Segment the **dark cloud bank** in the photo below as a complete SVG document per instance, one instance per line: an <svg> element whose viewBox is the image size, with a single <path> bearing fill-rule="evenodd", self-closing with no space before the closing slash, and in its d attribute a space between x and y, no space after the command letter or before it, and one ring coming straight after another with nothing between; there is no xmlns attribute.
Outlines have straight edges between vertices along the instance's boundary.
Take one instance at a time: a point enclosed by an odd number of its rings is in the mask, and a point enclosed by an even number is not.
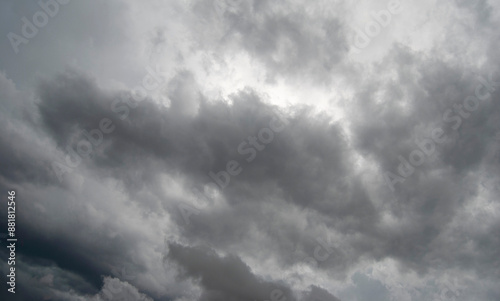
<svg viewBox="0 0 500 301"><path fill-rule="evenodd" d="M337 3L340 14L327 17L305 5L272 4L261 1L233 2L215 9L212 2L196 1L184 10L171 3L174 11L185 14L184 28L200 52L222 51L229 56L241 51L265 67L266 83L272 86L282 79L293 85L302 79L319 90L340 78L349 93L337 94L339 117L316 111L314 98L297 105L275 105L263 88L249 85L225 97L208 97L194 67L175 68L160 90L167 103L152 95L138 97L135 90L104 83L94 73L73 67L38 80L32 91L15 84L4 70L0 75L0 126L0 191L16 190L18 194L17 233L22 240L17 250L17 295L9 295L3 285L1 293L8 300L134 300L271 301L403 300L499 300L500 226L498 199L500 134L500 80L497 31L483 0L471 7L462 2L449 4L476 26L475 38L484 45L482 61L451 51L452 60L436 46L424 53L394 42L380 62L355 64L350 61L347 22L341 14L347 8ZM2 271L7 271L8 249L1 247ZM194 51L189 47L175 58L181 64ZM6 206L2 206L0 221L6 225ZM287 40L286 52L280 52L281 39ZM153 46L168 42L157 38ZM448 36L442 44L456 41Z"/></svg>

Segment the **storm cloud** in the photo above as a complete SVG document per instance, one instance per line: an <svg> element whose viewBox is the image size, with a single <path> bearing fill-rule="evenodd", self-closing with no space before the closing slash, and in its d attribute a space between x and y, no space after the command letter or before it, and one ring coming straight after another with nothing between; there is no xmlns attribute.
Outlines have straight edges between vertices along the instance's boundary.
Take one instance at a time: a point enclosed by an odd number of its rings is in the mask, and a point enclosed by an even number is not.
<svg viewBox="0 0 500 301"><path fill-rule="evenodd" d="M363 1L351 4L339 1L245 1L231 0L74 2L43 0L39 2L5 1L0 4L2 30L0 73L0 188L6 199L8 191L16 190L16 294L9 293L5 284L0 294L8 300L170 300L232 301L499 300L500 205L498 201L500 177L500 66L498 22L499 5L491 1ZM9 249L0 249L2 271L9 274ZM0 206L0 223L7 225L7 204ZM15 35L29 42L17 44L10 39ZM37 35L25 37L33 25ZM48 16L46 24L40 24L43 13Z"/></svg>

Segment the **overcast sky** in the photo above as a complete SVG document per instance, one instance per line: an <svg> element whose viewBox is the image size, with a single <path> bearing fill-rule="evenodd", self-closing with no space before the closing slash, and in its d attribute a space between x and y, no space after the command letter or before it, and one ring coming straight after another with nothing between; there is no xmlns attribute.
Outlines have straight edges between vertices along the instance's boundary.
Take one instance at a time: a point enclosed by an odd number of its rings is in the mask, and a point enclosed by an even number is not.
<svg viewBox="0 0 500 301"><path fill-rule="evenodd" d="M134 1L0 0L0 153L1 233L7 233L7 190L17 191L16 295L7 292L8 252L1 236L1 300L291 301L417 301L500 300L500 52L500 1L491 0L370 0L338 1L224 0Z"/></svg>

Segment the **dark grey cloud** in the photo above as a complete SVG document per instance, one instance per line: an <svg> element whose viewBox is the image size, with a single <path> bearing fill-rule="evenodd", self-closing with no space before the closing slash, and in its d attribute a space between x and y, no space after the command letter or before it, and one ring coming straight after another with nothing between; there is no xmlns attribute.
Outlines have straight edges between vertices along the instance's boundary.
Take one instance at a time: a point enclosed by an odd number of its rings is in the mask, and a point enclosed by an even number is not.
<svg viewBox="0 0 500 301"><path fill-rule="evenodd" d="M290 288L284 284L263 280L253 274L249 266L244 263L240 258L234 255L228 255L224 257L220 257L216 252L206 247L193 247L185 246L175 243L168 244L168 253L165 259L175 262L179 267L180 278L191 279L200 285L203 289L200 300L258 300L297 300ZM316 286L312 286L310 290L304 293L304 300L315 300L336 301L340 300L325 290Z"/></svg>
<svg viewBox="0 0 500 301"><path fill-rule="evenodd" d="M450 243L448 251L450 256L435 258L432 249L446 239L443 234L457 216L458 210L479 195L480 184L473 175L482 177L484 160L488 148L493 142L494 135L498 131L497 116L498 91L493 91L488 99L478 102L478 108L472 112L467 112L467 117L460 117L454 106L461 105L466 97L475 95L476 87L481 84L481 80L466 68L426 59L405 49L394 48L392 58L405 58L405 61L418 61L417 68L412 67L408 70L398 67L401 63L396 59L380 68L393 68L397 73L400 93L395 93L391 81L378 80L378 84L369 85L359 93L359 105L354 108L359 117L354 123L355 127L357 147L368 157L381 166L381 172L390 171L396 173L401 162L397 157L401 155L408 161L412 150L419 149L417 142L430 137L433 129L440 127L449 140L441 144L434 142L436 150L429 158L426 154L423 165L414 168L415 172L402 183L395 183L397 203L393 204L391 211L398 217L405 220L409 229L397 229L392 233L380 233L384 240L394 240L383 253L389 253L414 269L424 271L438 262L447 267L460 265L471 266L457 258L463 258L458 248L459 242ZM490 171L489 177L498 178L497 162L486 162ZM381 91L385 94L383 108L379 110L375 91ZM477 252L487 251L480 258L488 257L490 248L479 248ZM487 266L477 267L482 271L488 270L493 274L497 273ZM463 185L464 179L472 177L467 186ZM413 72L413 78L406 77L406 73ZM490 74L480 74L484 79ZM408 100L402 104L402 97ZM450 109L450 114L443 116ZM495 260L490 256L490 262Z"/></svg>
<svg viewBox="0 0 500 301"><path fill-rule="evenodd" d="M243 170L240 175L232 177L228 186L221 191L230 207L221 211L215 210L201 213L188 228L181 228L190 237L229 245L247 235L256 218L248 213L248 209L258 214L269 199L275 198L278 206L297 206L302 209L312 210L323 219L327 226L343 233L356 229L370 233L378 219L376 210L365 192L359 176L349 171L349 164L354 164L348 153L347 142L340 126L328 123L328 119L315 116L306 109L299 109L294 117L290 117L289 125L249 163L245 162L247 157L238 152L238 146L261 129L268 126L273 117L273 108L263 103L256 94L249 90L234 96L232 106L220 102L210 103L201 98L196 116L190 117L183 114L186 107L176 106L175 102L191 97L179 91L179 79L174 79L175 88L171 94L172 106L166 109L147 101L130 110L130 117L123 121L116 120L116 131L111 134L105 147L97 147L92 158L82 159L83 164L92 166L100 176L112 176L121 180L130 192L145 187L154 187L161 184L154 178L168 168L189 176L191 189L201 190L203 185L217 186L207 174L211 171L218 172L226 169L226 164L231 158L240 162ZM89 82L80 78L75 82L70 79L58 93L42 92L40 111L46 127L56 129L53 134L56 141L67 141L84 129L90 131L91 125L100 123L96 116L104 116L103 108L111 102L103 95L94 95L95 87L89 87ZM269 234L275 239L276 247L284 253L289 253L293 237L304 230L278 227L270 229ZM80 87L89 94L87 103L73 97ZM331 262L340 269L346 269L343 257ZM172 212L172 203L165 202L160 205ZM173 215L179 225L184 223L183 216ZM131 175L137 171L140 175L135 180ZM191 81L188 76L182 74L181 79ZM351 262L361 254L352 254ZM72 118L58 118L59 113ZM70 124L51 124L56 121ZM158 135L163 125L163 136ZM92 116L89 122L85 116ZM79 116L71 116L72 111ZM66 132L56 131L65 128ZM49 91L54 88L45 87Z"/></svg>
<svg viewBox="0 0 500 301"><path fill-rule="evenodd" d="M243 300L364 300L370 298L377 300L497 300L498 292L498 196L500 144L498 104L500 83L496 4L488 1L432 3L428 1L406 7L379 38L383 41L355 56L350 46L353 26L387 6L383 0L365 4L245 1L152 2L69 4L17 55L12 55L8 40L2 41L0 71L0 127L0 188L18 191L18 232L23 241L17 252L19 300ZM3 2L2 19L8 31L18 28L20 16L33 14L36 4ZM153 82L161 82L138 101L137 88ZM0 209L0 223L7 223L5 206ZM430 23L436 27L427 36L426 29ZM311 98L297 100L299 91ZM406 30L418 23L421 31ZM428 14L423 24L419 13ZM389 171L393 182L386 182ZM0 254L6 260L5 248Z"/></svg>

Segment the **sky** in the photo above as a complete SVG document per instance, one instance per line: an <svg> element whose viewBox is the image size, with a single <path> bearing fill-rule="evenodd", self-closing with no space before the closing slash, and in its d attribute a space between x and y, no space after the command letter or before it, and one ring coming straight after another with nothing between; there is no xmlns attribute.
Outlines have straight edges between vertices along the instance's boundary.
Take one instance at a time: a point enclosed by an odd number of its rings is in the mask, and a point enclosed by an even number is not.
<svg viewBox="0 0 500 301"><path fill-rule="evenodd" d="M0 0L0 190L1 300L138 301L419 301L500 300L500 52L500 2L492 0L357 0L351 1L177 0L88 0ZM8 191L15 191L15 293L9 292L8 205Z"/></svg>

